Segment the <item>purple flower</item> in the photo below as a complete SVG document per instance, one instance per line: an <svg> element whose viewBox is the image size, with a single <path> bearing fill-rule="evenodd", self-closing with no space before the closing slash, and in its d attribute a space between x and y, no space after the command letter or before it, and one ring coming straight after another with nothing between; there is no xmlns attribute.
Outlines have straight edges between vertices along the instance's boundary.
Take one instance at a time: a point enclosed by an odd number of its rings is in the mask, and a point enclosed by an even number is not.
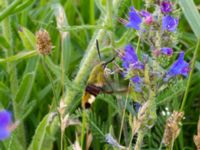
<svg viewBox="0 0 200 150"><path fill-rule="evenodd" d="M128 27L133 28L137 30L141 29L140 28L140 24L142 23L142 20L139 14L135 9L133 6L130 8L129 17L129 22L125 25Z"/></svg>
<svg viewBox="0 0 200 150"><path fill-rule="evenodd" d="M141 104L137 102L134 104L136 112L138 112L141 107Z"/></svg>
<svg viewBox="0 0 200 150"><path fill-rule="evenodd" d="M141 77L140 79L139 75L135 75L135 76L131 78L131 80L134 84L134 88L136 92L142 92L141 86L142 82Z"/></svg>
<svg viewBox="0 0 200 150"><path fill-rule="evenodd" d="M131 79L133 83L141 83L141 78L137 75L132 78Z"/></svg>
<svg viewBox="0 0 200 150"><path fill-rule="evenodd" d="M9 127L11 126L12 122L12 116L10 112L6 110L1 110L0 113L0 140L3 140L9 137L10 133Z"/></svg>
<svg viewBox="0 0 200 150"><path fill-rule="evenodd" d="M164 80L164 81L168 81L169 78L179 75L183 75L183 76L187 77L190 69L189 68L189 64L185 61L184 60L184 52L181 52L179 55L178 59L176 60L170 68L168 72L167 71L166 76Z"/></svg>
<svg viewBox="0 0 200 150"><path fill-rule="evenodd" d="M121 58L122 60L122 66L125 70L125 72L128 72L130 70L142 70L144 69L144 65L139 61L134 49L131 45L132 44L128 44L125 48L123 55ZM136 75L132 77L131 80L134 84L135 88L135 91L140 92L141 90L141 82L142 82L141 78L137 75ZM126 74L127 73L123 74L126 75Z"/></svg>
<svg viewBox="0 0 200 150"><path fill-rule="evenodd" d="M171 32L174 32L176 29L178 25L178 19L173 17L169 15L165 16L162 18L162 30L167 30Z"/></svg>
<svg viewBox="0 0 200 150"><path fill-rule="evenodd" d="M124 53L122 57L122 65L125 70L128 70L129 68L142 70L144 67L144 65L140 62L139 61L134 49L131 45L132 44L128 44L125 48Z"/></svg>
<svg viewBox="0 0 200 150"><path fill-rule="evenodd" d="M144 18L144 22L148 25L150 25L152 23L153 19L153 17L148 11L142 10L140 13L140 15Z"/></svg>
<svg viewBox="0 0 200 150"><path fill-rule="evenodd" d="M168 56L172 56L173 52L173 49L168 47L165 47L161 48L162 55L163 54Z"/></svg>
<svg viewBox="0 0 200 150"><path fill-rule="evenodd" d="M162 13L166 14L171 12L172 10L172 5L170 1L165 1L161 2L161 4L160 6Z"/></svg>

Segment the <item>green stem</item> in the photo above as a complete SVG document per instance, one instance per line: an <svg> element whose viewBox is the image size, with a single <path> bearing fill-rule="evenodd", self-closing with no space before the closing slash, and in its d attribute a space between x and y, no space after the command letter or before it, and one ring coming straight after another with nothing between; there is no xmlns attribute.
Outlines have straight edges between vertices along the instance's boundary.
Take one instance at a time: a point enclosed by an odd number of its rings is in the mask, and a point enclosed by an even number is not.
<svg viewBox="0 0 200 150"><path fill-rule="evenodd" d="M141 148L141 147L143 140L144 136L144 132L143 131L139 131L138 134L138 135L136 143L134 150L140 150Z"/></svg>
<svg viewBox="0 0 200 150"><path fill-rule="evenodd" d="M58 101L59 103L59 98L55 90L56 89L54 83L53 79L48 69L48 67L45 62L45 56L43 56L41 57L42 61L42 64L45 72L50 82L54 97L51 107L50 112L56 108L56 106L59 106ZM61 140L60 142L61 146L61 150L64 150L64 145L63 147L64 139L64 130L63 132L61 128L60 127L61 135ZM62 115L58 112L57 112L59 115L59 120L61 125L62 123L62 117L64 116L60 116Z"/></svg>
<svg viewBox="0 0 200 150"><path fill-rule="evenodd" d="M118 140L120 144L120 142L122 133L122 130L124 125L125 113L128 100L129 91L128 91L126 96L125 105L123 111L121 124L120 129L119 136ZM130 81L129 83L128 90L130 87Z"/></svg>
<svg viewBox="0 0 200 150"><path fill-rule="evenodd" d="M169 146L166 147L167 150L173 150L174 143L174 139L173 138Z"/></svg>
<svg viewBox="0 0 200 150"><path fill-rule="evenodd" d="M141 53L139 48L141 39L140 36L138 38L136 50L136 54L137 54L139 59L141 60Z"/></svg>
<svg viewBox="0 0 200 150"><path fill-rule="evenodd" d="M90 24L93 25L95 24L95 5L94 0L90 0Z"/></svg>
<svg viewBox="0 0 200 150"><path fill-rule="evenodd" d="M85 145L86 147L85 142L85 135L86 131L85 133L86 129L86 112L84 109L82 112L82 127L81 140L81 144L82 150L85 150Z"/></svg>
<svg viewBox="0 0 200 150"><path fill-rule="evenodd" d="M200 47L200 40L199 38L197 45L196 46L196 50L195 48L194 54L192 60L191 69L189 75L188 81L187 82L186 89L182 103L180 109L180 111L183 111L187 98L189 91L190 86L192 79L193 71L195 67L195 62L198 55L198 54Z"/></svg>
<svg viewBox="0 0 200 150"><path fill-rule="evenodd" d="M64 137L64 134L61 130L61 141L60 139L61 150L64 150L64 145L63 147L64 139L63 141Z"/></svg>
<svg viewBox="0 0 200 150"><path fill-rule="evenodd" d="M134 135L135 135L133 131L132 130L131 138L129 144L129 149L131 149L132 143L132 139L133 141Z"/></svg>
<svg viewBox="0 0 200 150"><path fill-rule="evenodd" d="M52 90L54 97L55 97L53 103L52 101L51 111L53 108L54 110L56 106L59 106L58 101L59 101L58 96L55 90L56 88L54 84L53 78L52 77L48 69L48 67L45 62L45 56L40 57L42 58L42 64L45 72L50 82Z"/></svg>
<svg viewBox="0 0 200 150"><path fill-rule="evenodd" d="M21 1L22 0L15 0L15 1L10 4L10 5L6 7L7 8L3 10L0 14L0 22L5 18L12 13L13 9L15 9L17 6Z"/></svg>

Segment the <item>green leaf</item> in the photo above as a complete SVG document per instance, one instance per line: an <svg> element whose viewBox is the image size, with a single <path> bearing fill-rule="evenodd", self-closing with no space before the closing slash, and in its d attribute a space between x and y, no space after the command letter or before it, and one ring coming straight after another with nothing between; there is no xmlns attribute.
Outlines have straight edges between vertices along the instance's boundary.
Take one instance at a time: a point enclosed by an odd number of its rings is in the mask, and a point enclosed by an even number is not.
<svg viewBox="0 0 200 150"><path fill-rule="evenodd" d="M12 13L17 13L23 10L28 8L29 7L33 4L34 1L35 3L35 0L28 0L24 2L19 5L14 9Z"/></svg>
<svg viewBox="0 0 200 150"><path fill-rule="evenodd" d="M31 92L35 77L35 73L33 72L34 73L29 73L25 74L23 78L17 93L15 100L17 103L22 102L24 104L26 104L30 96Z"/></svg>
<svg viewBox="0 0 200 150"><path fill-rule="evenodd" d="M1 102L4 107L6 107L7 103L8 105L9 100L11 100L10 91L10 89L6 86L7 85L2 82L0 82L0 94Z"/></svg>
<svg viewBox="0 0 200 150"><path fill-rule="evenodd" d="M36 100L32 100L31 102L27 104L22 106L24 109L25 110L22 116L21 120L24 120L33 110L37 103Z"/></svg>
<svg viewBox="0 0 200 150"><path fill-rule="evenodd" d="M62 50L61 55L61 63L64 74L66 71L66 73L68 72L71 58L71 47L70 36L69 32L60 31L61 39L61 46ZM58 4L54 4L56 5L53 5L54 13L56 18L57 24L57 26L59 29L65 27L65 26L69 26L67 18L64 10L62 6L63 5ZM63 19L60 19L61 18Z"/></svg>
<svg viewBox="0 0 200 150"><path fill-rule="evenodd" d="M53 137L57 129L57 124L55 124L59 121L55 119L54 119L50 127L49 117L51 117L50 114L49 114L45 116L38 126L35 132L35 134L29 147L28 150L49 150L53 148L53 143L54 139Z"/></svg>
<svg viewBox="0 0 200 150"><path fill-rule="evenodd" d="M12 10L16 8L17 6L21 1L22 0L14 0L11 4L2 10L1 9L0 16L0 22L5 18L10 15L12 14Z"/></svg>
<svg viewBox="0 0 200 150"><path fill-rule="evenodd" d="M31 51L23 51L17 54L4 59L0 59L0 63L10 62L17 61L22 59L26 59L34 56L37 55L37 51L35 50Z"/></svg>
<svg viewBox="0 0 200 150"><path fill-rule="evenodd" d="M34 34L24 27L20 27L19 32L18 30L19 35L22 40L24 46L27 50L31 50L36 49L36 39Z"/></svg>
<svg viewBox="0 0 200 150"><path fill-rule="evenodd" d="M8 49L10 46L6 39L2 36L0 36L0 40L1 46Z"/></svg>
<svg viewBox="0 0 200 150"><path fill-rule="evenodd" d="M13 131L10 137L4 141L2 142L4 146L4 148L1 147L1 145L0 145L0 149L3 150L24 150L24 148L20 142L19 138L17 138L16 131Z"/></svg>
<svg viewBox="0 0 200 150"><path fill-rule="evenodd" d="M186 18L191 27L197 38L200 38L200 15L195 5L193 0L179 0L180 7L181 7Z"/></svg>

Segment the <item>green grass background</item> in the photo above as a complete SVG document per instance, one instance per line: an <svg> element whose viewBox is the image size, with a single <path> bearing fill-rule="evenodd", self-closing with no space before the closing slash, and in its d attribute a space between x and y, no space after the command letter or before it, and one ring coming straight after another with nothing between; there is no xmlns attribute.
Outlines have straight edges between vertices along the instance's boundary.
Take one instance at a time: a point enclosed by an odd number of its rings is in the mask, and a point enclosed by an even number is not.
<svg viewBox="0 0 200 150"><path fill-rule="evenodd" d="M108 59L113 56L112 49L122 48L131 41L135 46L137 41L136 35L134 31L130 32L124 26L117 22L117 18L122 17L127 19L129 6L134 5L137 9L141 9L145 6L143 0L115 0L120 5L105 5L110 2L103 0L13 0L0 0L0 103L0 107L11 110L15 119L19 119L21 122L20 126L14 131L10 138L0 143L0 149L21 150L29 148L31 150L60 149L60 131L58 125L58 118L53 119L50 124L48 119L50 112L55 112L59 100L63 98L68 106L68 112L72 117L81 119L82 113L80 107L80 100L90 69L99 61L95 48L95 40L97 37L100 41L100 47L104 60ZM93 135L92 149L96 150L107 149L114 149L105 142L104 135L109 132L114 134L117 140L122 116L123 96L119 98L122 102L118 103L115 95L105 95L103 94L98 96L97 100L93 107L93 111L90 117L87 125L90 126ZM200 55L198 55L196 61L195 67L184 109L185 117L180 135L176 141L174 146L174 150L194 150L193 135L196 134L197 123L200 112ZM178 45L174 48L178 51L184 49L186 52L186 60L191 61L194 53L195 47L200 36L200 18L197 10L200 9L200 0L195 0L196 7L195 8L191 0L179 0L180 6L185 11L181 11L181 17L179 26ZM142 149L157 149L160 145L164 129L164 125L166 118L161 115L161 111L168 107L170 111L177 110L180 106L185 89L187 80L181 80L157 96L158 112L158 119L154 127L145 137ZM54 47L50 55L42 58L37 54L35 44L35 32L42 28L46 29L49 33ZM65 149L71 149L71 145L75 140L76 136L80 139L81 126L71 126L66 129L64 140L64 145ZM123 146L128 144L130 135L129 118L129 114L135 114L131 104L126 108L125 122L122 137L120 142ZM91 57L87 64L87 68L81 72L82 64L89 56ZM106 21L106 25L101 23Z"/></svg>

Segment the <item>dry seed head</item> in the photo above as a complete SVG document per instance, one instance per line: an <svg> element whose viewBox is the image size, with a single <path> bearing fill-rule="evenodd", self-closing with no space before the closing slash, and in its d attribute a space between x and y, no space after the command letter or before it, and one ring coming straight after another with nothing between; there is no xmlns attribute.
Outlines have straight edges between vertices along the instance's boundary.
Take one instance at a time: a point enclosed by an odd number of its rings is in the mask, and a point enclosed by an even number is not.
<svg viewBox="0 0 200 150"><path fill-rule="evenodd" d="M140 123L136 123L137 125L137 127L138 125L140 129L148 129L152 128L152 127L154 124L157 117L156 112L156 110L155 101L149 100L147 101L143 104L142 103L141 109L140 107L137 117L137 121Z"/></svg>
<svg viewBox="0 0 200 150"><path fill-rule="evenodd" d="M58 115L57 112L51 112L49 115L47 123L50 124L53 122L54 118Z"/></svg>
<svg viewBox="0 0 200 150"><path fill-rule="evenodd" d="M178 136L180 132L180 129L179 124L180 124L182 119L184 115L184 113L182 112L178 112L174 111L170 117L168 119L166 123L165 128L163 140L163 143L167 146L169 146Z"/></svg>
<svg viewBox="0 0 200 150"><path fill-rule="evenodd" d="M36 47L40 54L44 55L48 55L51 51L52 49L52 45L51 40L49 34L46 30L42 29L41 29L37 32L36 33Z"/></svg>
<svg viewBox="0 0 200 150"><path fill-rule="evenodd" d="M67 127L73 125L80 125L80 121L78 119L70 117L69 114L67 114L62 118L61 119L61 131L64 132Z"/></svg>
<svg viewBox="0 0 200 150"><path fill-rule="evenodd" d="M65 112L65 109L67 105L65 104L64 99L61 99L60 102L59 107L57 109L61 116L63 117Z"/></svg>
<svg viewBox="0 0 200 150"><path fill-rule="evenodd" d="M135 116L133 119L132 132L132 134L135 135L138 131L141 125L141 123Z"/></svg>
<svg viewBox="0 0 200 150"><path fill-rule="evenodd" d="M197 148L197 150L200 150L200 118L199 118L197 130L197 134L196 136L195 134L193 139L195 144Z"/></svg>

